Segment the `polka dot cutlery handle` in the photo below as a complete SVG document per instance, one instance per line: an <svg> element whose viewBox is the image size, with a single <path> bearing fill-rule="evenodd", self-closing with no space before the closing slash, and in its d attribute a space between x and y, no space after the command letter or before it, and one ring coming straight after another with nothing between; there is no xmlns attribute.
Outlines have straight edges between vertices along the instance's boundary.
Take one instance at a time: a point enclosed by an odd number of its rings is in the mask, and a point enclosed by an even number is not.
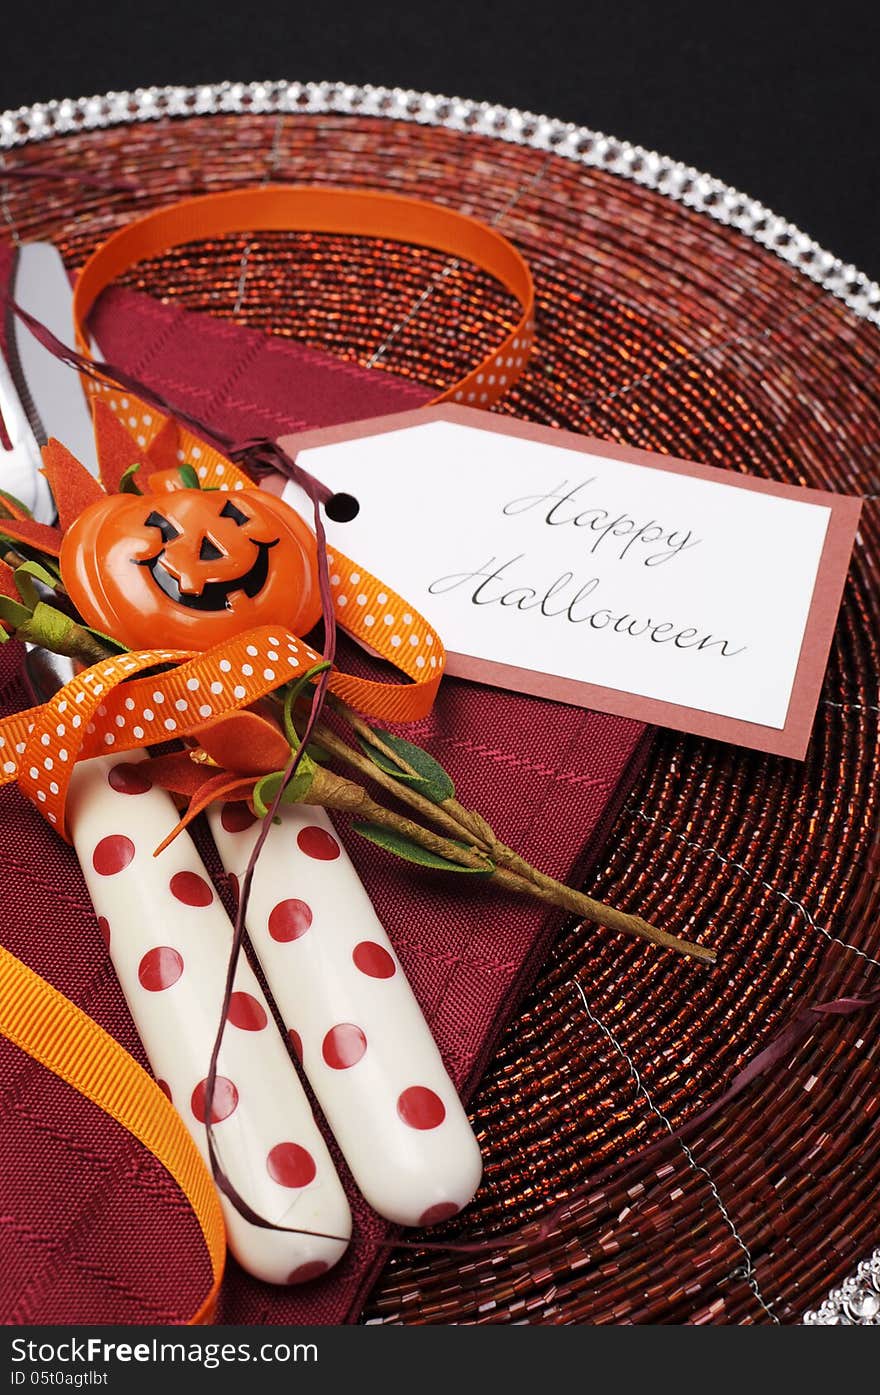
<svg viewBox="0 0 880 1395"><path fill-rule="evenodd" d="M190 837L182 832L158 858L152 854L179 818L167 793L151 787L135 759L97 758L77 765L71 786L69 809L73 840L113 963L154 1074L177 1108L206 1162L205 1079L222 1004L233 927L209 880ZM213 1103L213 1138L223 1168L236 1190L258 1214L273 1223L341 1238L325 1239L252 1226L221 1194L230 1250L248 1272L270 1283L300 1283L329 1269L345 1251L352 1224L347 1200L293 1064L254 974L242 955L238 966L219 1063Z"/></svg>
<svg viewBox="0 0 880 1395"><path fill-rule="evenodd" d="M483 1169L478 1145L431 1033L370 900L323 810L290 805L279 810L280 823L272 825L253 875L247 915L249 937L309 1081L361 1192L378 1213L400 1225L430 1225L452 1216L473 1198ZM214 839L227 872L241 878L260 827L245 804L214 805L207 811Z"/></svg>

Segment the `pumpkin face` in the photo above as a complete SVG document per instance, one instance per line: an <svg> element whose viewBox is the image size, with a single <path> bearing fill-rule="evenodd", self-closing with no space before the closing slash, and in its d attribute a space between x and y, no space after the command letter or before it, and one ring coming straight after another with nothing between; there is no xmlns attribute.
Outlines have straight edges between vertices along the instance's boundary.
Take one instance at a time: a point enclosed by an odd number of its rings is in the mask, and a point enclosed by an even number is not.
<svg viewBox="0 0 880 1395"><path fill-rule="evenodd" d="M281 500L258 489L230 492L177 488L158 493L109 495L88 506L66 532L59 561L65 587L85 622L136 650L160 645L183 649L203 650L259 624L276 624L304 635L320 617L315 540L300 516Z"/></svg>

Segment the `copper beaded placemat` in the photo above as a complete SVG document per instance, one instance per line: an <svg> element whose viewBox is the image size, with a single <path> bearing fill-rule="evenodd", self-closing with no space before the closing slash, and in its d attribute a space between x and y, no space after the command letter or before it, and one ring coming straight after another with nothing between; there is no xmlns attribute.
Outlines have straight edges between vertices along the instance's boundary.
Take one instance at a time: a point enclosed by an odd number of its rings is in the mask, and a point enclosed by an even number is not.
<svg viewBox="0 0 880 1395"><path fill-rule="evenodd" d="M410 94L280 84L142 93L56 105L1 119L3 216L21 237L53 237L72 267L125 218L176 197L271 180L371 187L442 201L494 223L522 249L538 281L538 344L530 368L499 409L532 420L774 479L855 493L867 502L808 757L803 764L660 731L645 770L612 831L594 890L676 933L713 942L722 966L711 974L629 944L567 930L489 1068L472 1110L487 1161L482 1192L447 1235L497 1235L522 1225L577 1189L579 1195L540 1240L469 1255L404 1252L391 1261L367 1308L368 1321L495 1323L787 1323L801 1321L878 1241L877 1022L871 1011L829 1017L771 1070L682 1141L670 1133L716 1100L733 1076L807 1005L880 989L880 925L877 914L877 721L880 292L776 218L720 184L618 143L524 115ZM293 234L234 238L181 251L140 269L135 284L186 305L301 338L344 357L439 385L474 361L511 309L472 269L399 245ZM880 1303L864 1262L865 1285L832 1311L844 1321L871 1321Z"/></svg>

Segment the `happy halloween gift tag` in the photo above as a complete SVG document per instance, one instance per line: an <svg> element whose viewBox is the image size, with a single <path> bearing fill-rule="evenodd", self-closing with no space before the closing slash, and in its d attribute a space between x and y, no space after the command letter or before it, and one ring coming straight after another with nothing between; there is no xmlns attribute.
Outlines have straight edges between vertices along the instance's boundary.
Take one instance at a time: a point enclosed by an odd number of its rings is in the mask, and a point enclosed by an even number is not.
<svg viewBox="0 0 880 1395"><path fill-rule="evenodd" d="M454 675L802 759L806 750L858 522L860 500L771 482L466 409L444 406L286 438L281 443L307 471L359 503L350 522L327 521L328 544L354 556L412 601L444 637ZM367 600L352 584L338 605L366 606ZM284 497L305 512L308 507L299 488L288 483Z"/></svg>

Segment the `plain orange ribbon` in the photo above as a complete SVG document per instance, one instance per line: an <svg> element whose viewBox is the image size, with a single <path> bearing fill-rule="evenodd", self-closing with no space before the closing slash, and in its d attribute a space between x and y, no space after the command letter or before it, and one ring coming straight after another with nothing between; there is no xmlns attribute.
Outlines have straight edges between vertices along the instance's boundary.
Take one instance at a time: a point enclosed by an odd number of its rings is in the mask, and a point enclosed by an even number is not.
<svg viewBox="0 0 880 1395"><path fill-rule="evenodd" d="M43 706L18 712L0 721L0 785L15 781L53 828L67 839L65 808L71 775L76 761L198 735L201 730L248 706L287 682L303 676L322 656L283 626L259 626L204 652L153 649L110 656L76 675ZM411 684L383 683L332 670L330 690L366 714L394 722L409 722L430 711L443 671L446 653L438 637L419 614L391 590L339 554L331 554L334 605L350 632L367 638L375 652L414 678ZM170 664L174 667L153 677L138 677L139 672Z"/></svg>
<svg viewBox="0 0 880 1395"><path fill-rule="evenodd" d="M225 1226L215 1185L181 1118L156 1083L119 1044L65 996L0 945L0 1033L121 1124L162 1163L186 1197L195 1214L207 1246L212 1274L211 1289L189 1325L212 1322L226 1255Z"/></svg>
<svg viewBox="0 0 880 1395"><path fill-rule="evenodd" d="M421 245L471 263L503 285L520 304L520 318L495 349L470 372L434 398L433 402L456 401L487 407L502 397L523 371L532 347L534 332L534 285L529 267L512 243L490 226L449 208L408 197L361 190L288 185L267 186L203 196L171 204L124 226L97 248L81 270L75 290L73 310L78 350L90 358L90 344L86 328L87 317L101 293L137 263L181 245L244 231L300 231L373 237Z"/></svg>

